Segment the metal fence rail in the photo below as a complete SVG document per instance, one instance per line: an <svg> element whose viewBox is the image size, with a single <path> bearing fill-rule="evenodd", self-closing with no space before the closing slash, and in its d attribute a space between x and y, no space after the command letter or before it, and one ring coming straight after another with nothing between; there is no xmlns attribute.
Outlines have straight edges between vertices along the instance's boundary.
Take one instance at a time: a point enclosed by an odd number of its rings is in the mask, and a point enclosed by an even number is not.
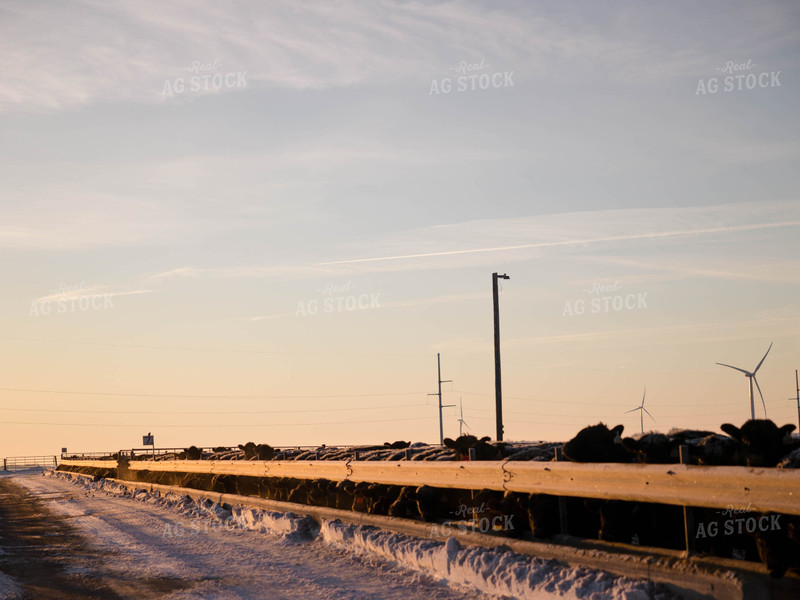
<svg viewBox="0 0 800 600"><path fill-rule="evenodd" d="M81 460L85 459L88 460L104 458L117 460L116 459L115 453L109 452L62 452L60 456L62 460L66 459L75 460Z"/></svg>
<svg viewBox="0 0 800 600"><path fill-rule="evenodd" d="M148 448L139 448L123 449L119 450L119 455L125 457L132 457L138 460L145 459L149 456L158 456L172 454L178 454L188 449L184 447ZM316 450L321 449L321 445L294 445L292 446L286 446L274 447L273 449L276 454L290 450ZM238 446L195 446L201 451L205 453L210 453L214 452L214 448L226 448L222 451L239 451ZM331 450L336 450L357 449L372 446L364 445L333 445L327 444L324 449Z"/></svg>
<svg viewBox="0 0 800 600"><path fill-rule="evenodd" d="M126 471L147 471L238 475L260 477L289 477L301 479L321 478L336 481L344 480L415 486L423 484L444 488L505 490L518 492L657 503L685 506L720 508L748 506L753 512L777 512L800 515L800 470L768 468L733 467L706 467L676 464L658 465L605 463L601 464L517 461L254 461L175 460L171 461L122 461L119 478L126 478ZM63 460L65 466L93 466L109 468L108 461L81 461Z"/></svg>
<svg viewBox="0 0 800 600"><path fill-rule="evenodd" d="M38 467L44 467L55 468L57 465L57 457L54 455L46 455L42 456L29 456L7 457L3 458L3 471L15 471Z"/></svg>
<svg viewBox="0 0 800 600"><path fill-rule="evenodd" d="M77 459L77 460L68 459L61 460L60 465L70 467L83 467L105 469L118 469L118 461L114 460Z"/></svg>

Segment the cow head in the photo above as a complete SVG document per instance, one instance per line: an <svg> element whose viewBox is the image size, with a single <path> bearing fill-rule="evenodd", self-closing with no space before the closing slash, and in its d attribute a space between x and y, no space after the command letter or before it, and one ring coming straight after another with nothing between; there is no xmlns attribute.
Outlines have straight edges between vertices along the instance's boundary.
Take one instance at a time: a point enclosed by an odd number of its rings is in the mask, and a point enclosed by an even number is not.
<svg viewBox="0 0 800 600"><path fill-rule="evenodd" d="M258 444L255 449L255 453L259 461L260 460L271 460L276 450L267 444Z"/></svg>
<svg viewBox="0 0 800 600"><path fill-rule="evenodd" d="M195 446L190 446L189 448L185 448L184 451L185 458L189 460L198 460L202 459L202 451Z"/></svg>
<svg viewBox="0 0 800 600"><path fill-rule="evenodd" d="M761 467L772 467L794 448L791 432L796 428L793 424L787 424L779 428L773 421L766 419L750 419L740 429L729 423L722 424L721 429L735 440L740 443L748 466Z"/></svg>
<svg viewBox="0 0 800 600"><path fill-rule="evenodd" d="M579 462L631 462L632 454L623 446L621 434L624 429L624 425L618 425L611 429L601 422L594 426L590 426L583 429L571 440L563 446L562 451L565 457L569 460Z"/></svg>
<svg viewBox="0 0 800 600"><path fill-rule="evenodd" d="M505 444L500 444L494 445L489 442L490 438L486 436L479 439L472 435L461 436L454 440L446 437L443 441L445 446L454 451L454 460L469 460L469 450L473 448L475 449L476 460L499 460L503 458L505 453Z"/></svg>
<svg viewBox="0 0 800 600"><path fill-rule="evenodd" d="M238 444L239 449L244 450L245 459L249 460L256 456L256 444L252 442L248 442L244 445Z"/></svg>

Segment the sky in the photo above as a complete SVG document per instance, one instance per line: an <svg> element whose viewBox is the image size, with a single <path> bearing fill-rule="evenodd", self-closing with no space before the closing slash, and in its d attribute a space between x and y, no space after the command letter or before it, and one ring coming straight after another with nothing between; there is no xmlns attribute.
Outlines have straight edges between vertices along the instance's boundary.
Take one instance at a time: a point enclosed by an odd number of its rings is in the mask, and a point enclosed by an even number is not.
<svg viewBox="0 0 800 600"><path fill-rule="evenodd" d="M790 1L640 3L636 2L159 2L0 2L0 348L0 456L140 448L142 434L154 433L156 447L235 445L249 441L278 445L357 444L402 440L438 443L437 353L441 358L445 434L495 435L491 273L508 273L499 290L505 440L565 440L598 421L640 432L639 406L646 387L644 430L741 424L750 417L748 379L718 362L752 370L773 344L758 374L768 417L779 423L798 423L794 371L800 367L800 201L798 197L800 5ZM756 391L756 417L765 416Z"/></svg>

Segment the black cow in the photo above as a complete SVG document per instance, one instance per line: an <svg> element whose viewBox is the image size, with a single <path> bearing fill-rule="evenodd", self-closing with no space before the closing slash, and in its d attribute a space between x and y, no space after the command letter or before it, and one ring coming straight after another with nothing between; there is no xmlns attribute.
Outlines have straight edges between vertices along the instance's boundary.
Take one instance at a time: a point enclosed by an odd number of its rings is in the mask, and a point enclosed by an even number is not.
<svg viewBox="0 0 800 600"><path fill-rule="evenodd" d="M185 459L190 460L201 460L203 455L201 450L195 446L190 446L187 450L187 448L184 449L185 455Z"/></svg>
<svg viewBox="0 0 800 600"><path fill-rule="evenodd" d="M782 577L788 569L800 572L800 516L783 514L777 515L769 513L769 526L765 532L760 530L755 535L755 539L759 557L769 571L771 576L777 578ZM781 469L795 469L800 468L800 446L787 454L777 465ZM793 438L792 445L797 444L800 440Z"/></svg>
<svg viewBox="0 0 800 600"><path fill-rule="evenodd" d="M633 454L625 448L622 442L621 434L624 429L624 425L618 425L611 430L601 422L594 426L590 426L583 429L571 440L564 445L562 449L564 456L569 460L577 462L633 462Z"/></svg>
<svg viewBox="0 0 800 600"><path fill-rule="evenodd" d="M768 570L771 576L775 578L780 578L790 569L800 572L800 517L792 515L778 515L771 513L766 515L769 519L769 525L766 532L759 531L755 536L755 540L759 557Z"/></svg>
<svg viewBox="0 0 800 600"><path fill-rule="evenodd" d="M419 515L425 522L441 522L451 520L457 515L461 507L471 505L472 492L468 490L461 490L449 488L439 488L427 485L423 485L416 488L414 495Z"/></svg>
<svg viewBox="0 0 800 600"><path fill-rule="evenodd" d="M682 511L679 507L613 500L586 499L584 503L588 511L596 516L594 523L573 506L568 509L570 532L576 527L585 530L593 526L596 537L602 540L627 543L663 545L669 547L680 547L681 538L676 534L682 530ZM665 462L673 462L672 450L676 443L661 434L649 434L638 441L628 438L624 443L621 437L624 426L620 425L610 429L602 423L585 428L563 446L562 452L567 459L578 462L605 462L628 463L637 458L652 458Z"/></svg>
<svg viewBox="0 0 800 600"><path fill-rule="evenodd" d="M626 450L632 453L637 458L638 462L652 464L667 464L679 462L679 446L681 442L667 435L658 433L649 433L642 436L638 439L630 438L623 438L622 443Z"/></svg>
<svg viewBox="0 0 800 600"><path fill-rule="evenodd" d="M746 465L753 467L773 467L796 446L791 437L791 433L796 427L791 423L778 428L773 421L766 419L750 419L740 429L729 423L722 424L721 429L735 440L739 442Z"/></svg>
<svg viewBox="0 0 800 600"><path fill-rule="evenodd" d="M251 460L255 459L260 460L269 460L273 458L275 451L272 447L266 444L256 444L252 442L249 442L244 445L237 446L244 452L244 456L246 460Z"/></svg>
<svg viewBox="0 0 800 600"><path fill-rule="evenodd" d="M691 454L695 457L698 464L705 466L735 466L745 464L741 446L737 441L727 436L719 434L711 434L698 441L695 445L691 447Z"/></svg>
<svg viewBox="0 0 800 600"><path fill-rule="evenodd" d="M333 488L332 493L334 497L331 506L338 509L345 510L351 510L353 503L355 483L348 480L337 483Z"/></svg>
<svg viewBox="0 0 800 600"><path fill-rule="evenodd" d="M486 436L479 439L473 435L467 435L465 436L459 436L455 441L448 437L443 440L444 445L454 451L454 460L469 460L469 450L473 448L475 449L476 460L502 460L506 455L506 444L500 443L494 445L489 443L490 437Z"/></svg>
<svg viewBox="0 0 800 600"><path fill-rule="evenodd" d="M422 519L417 506L416 499L415 488L408 486L403 486L400 490L397 496L390 506L388 512L389 516L414 519Z"/></svg>
<svg viewBox="0 0 800 600"><path fill-rule="evenodd" d="M621 443L628 451L632 453L638 462L649 464L671 464L680 462L680 445L687 445L690 449L690 464L733 464L723 462L731 459L733 449L729 443L730 438L706 431L673 429L668 434L650 433L643 435L637 439L631 438L624 438Z"/></svg>
<svg viewBox="0 0 800 600"><path fill-rule="evenodd" d="M411 443L404 441L396 441L392 443L386 442L384 443L384 447L391 449L405 449L410 447Z"/></svg>

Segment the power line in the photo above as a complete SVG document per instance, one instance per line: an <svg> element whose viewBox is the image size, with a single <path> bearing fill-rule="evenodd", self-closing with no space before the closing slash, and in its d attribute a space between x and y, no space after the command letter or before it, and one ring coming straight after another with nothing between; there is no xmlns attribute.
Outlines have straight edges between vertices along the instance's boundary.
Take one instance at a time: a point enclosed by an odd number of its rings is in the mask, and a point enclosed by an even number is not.
<svg viewBox="0 0 800 600"><path fill-rule="evenodd" d="M286 410L264 411L198 411L194 410L188 411L124 411L102 410L56 409L5 408L0 406L0 411L31 412L66 413L97 414L155 414L164 415L168 414L183 415L189 414L206 415L237 414L275 414L298 413L334 412L345 411L378 410L401 408L427 407L427 404L413 404L411 405L398 405L378 407L373 406L367 407L355 407L349 408L343 407L323 409L308 409Z"/></svg>
<svg viewBox="0 0 800 600"><path fill-rule="evenodd" d="M574 427L576 426L576 422L553 421L531 420L525 420L515 419L511 424L520 424L543 425L554 425ZM494 418L472 416L471 419L482 421L494 421ZM623 422L625 419L614 419L615 422ZM606 417L605 421L610 421Z"/></svg>
<svg viewBox="0 0 800 600"><path fill-rule="evenodd" d="M381 354L371 353L357 354L342 352L294 352L283 350L250 350L222 348L172 347L114 343L67 340L39 339L19 338L0 336L2 340L42 343L72 344L145 349L190 351L211 352L225 352L255 354L326 356L382 357L429 357L425 354Z"/></svg>
<svg viewBox="0 0 800 600"><path fill-rule="evenodd" d="M93 423L67 423L45 422L34 422L0 421L0 424L11 425L33 425L37 426L50 425L65 427L133 427L137 428L148 427L153 429L158 428L206 428L211 427L215 428L226 427L230 428L247 427L280 427L326 425L376 423L406 421L416 421L429 420L429 417L416 417L414 418L386 419L378 420L352 421L341 421L337 422L329 421L320 422L288 423L246 424L236 424L222 425L218 424L208 425L160 425L151 423L145 424L115 424Z"/></svg>
<svg viewBox="0 0 800 600"><path fill-rule="evenodd" d="M595 418L605 419L614 418L615 414L617 418L625 418L620 415L612 411L606 412L599 416L595 416L584 414L576 414L578 415L559 413L540 413L521 411L513 411L507 411L514 415L557 417ZM695 417L719 416L719 411L710 413L696 413L692 412L690 416ZM687 413L673 414L667 414L659 413L661 417L668 418L678 418L687 416ZM476 411L484 412L489 412L490 409L479 409L469 408L468 413Z"/></svg>
<svg viewBox="0 0 800 600"><path fill-rule="evenodd" d="M587 402L560 400L548 400L530 397L524 397L510 396L503 394L504 398L533 402L537 402L551 404L565 404L586 405L597 406L598 402ZM733 402L721 402L723 403L707 404L692 403L690 404L669 404L669 407L682 407L713 406L738 405L741 403ZM492 394L481 393L458 390L452 390L453 392L476 396L495 396ZM604 403L603 406L616 406L625 407L630 405L621 403Z"/></svg>
<svg viewBox="0 0 800 600"><path fill-rule="evenodd" d="M6 391L76 395L143 397L174 398L195 398L218 399L290 399L313 398L337 398L393 396L426 394L423 392L374 393L367 394L343 394L321 395L279 395L275 396L263 395L246 395L242 396L232 395L197 395L175 394L159 394L95 392L77 391L51 390L20 388L0 388L0 391Z"/></svg>

